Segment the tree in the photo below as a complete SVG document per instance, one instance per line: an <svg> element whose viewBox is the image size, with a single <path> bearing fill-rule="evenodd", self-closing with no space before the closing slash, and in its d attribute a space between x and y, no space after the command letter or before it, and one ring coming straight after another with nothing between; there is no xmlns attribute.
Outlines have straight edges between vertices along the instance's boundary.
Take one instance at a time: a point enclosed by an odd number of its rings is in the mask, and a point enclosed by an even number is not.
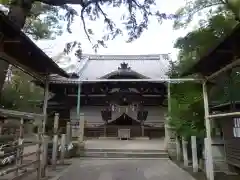
<svg viewBox="0 0 240 180"><path fill-rule="evenodd" d="M77 4L81 6L81 11L79 12L79 16L81 17L83 28L88 39L92 44L95 50L100 46L106 47L105 41L113 39L118 35L122 34L122 30L116 26L116 25L104 10L102 6L106 5L109 7L118 8L121 6L125 6L128 12L127 13L123 12L122 17L125 21L124 24L129 36L128 43L140 37L143 32L147 29L149 22L149 16L155 16L160 22L164 19L173 18L176 16L170 16L164 13L160 13L159 11L153 11L152 7L156 5L155 0L145 0L141 2L138 0L91 0L87 1L79 0L39 0L38 2L44 3L51 6L58 6L67 11L66 16L65 16L68 21L68 31L71 32L70 26L73 21L74 17L78 14L75 10L66 4ZM12 0L10 4L10 9L8 15L13 22L20 28L23 28L26 22L27 17L31 14L31 10L36 0ZM106 27L107 33L103 35L101 39L96 40L96 42L92 42L91 35L93 36L94 30L88 28L85 21L86 17L92 21L99 20L102 16ZM0 73L2 77L5 77L5 73L8 67L0 65L1 66ZM3 84L0 80L0 90Z"/></svg>
<svg viewBox="0 0 240 180"><path fill-rule="evenodd" d="M39 103L43 98L44 97L44 93L42 89L41 88L36 86L32 83L30 82L34 79L20 70L12 66L10 66L10 68L9 72L7 76L7 79L2 92L1 101L1 108L5 108L9 109L18 110L22 111L35 112L39 113L41 109L38 107Z"/></svg>
<svg viewBox="0 0 240 180"><path fill-rule="evenodd" d="M179 29L177 28L186 27L193 19L194 15L199 14L199 15L206 14L207 14L208 19L216 15L234 16L236 21L240 21L240 1L238 0L195 0L191 1L187 1L184 7L179 8L177 12L176 11L176 15L178 18L174 24L174 28ZM201 18L200 22L200 24L202 20Z"/></svg>
<svg viewBox="0 0 240 180"><path fill-rule="evenodd" d="M174 63L171 63L171 68L169 72L169 76L177 78L187 69L200 58L207 53L209 49L211 49L222 40L224 36L230 33L237 22L233 16L227 16L220 14L212 17L205 23L207 24L201 26L197 29L192 31L185 36L178 39L175 44L175 48L179 49L178 61ZM204 129L204 116L203 107L202 88L200 84L188 82L171 85L171 103L170 124L175 130L177 134L188 139L192 135L203 135ZM210 103L214 100L226 101L227 99L229 102L229 86L228 82L221 79L220 84L217 80L218 85L217 88L212 88L210 94L211 99ZM234 82L239 82L239 74L233 73L235 77L236 81ZM225 95L222 94L223 90Z"/></svg>
<svg viewBox="0 0 240 180"><path fill-rule="evenodd" d="M38 2L34 2L33 7L25 14L29 16L24 18L26 18L26 22L24 26L23 27L23 31L27 34L29 35L36 40L41 39L47 39L51 38L51 39L55 38L56 35L60 35L62 32L62 27L58 24L60 24L60 21L65 20L63 16L59 14L59 7L55 7L51 6ZM20 17L18 16L15 18L12 13L16 3L16 1L2 0L0 5L2 5L0 10L6 14L8 14L12 20L13 20ZM6 74L8 70L9 65L8 63L4 61L0 61L0 89L2 90L3 85L5 81ZM19 9L20 8L16 8L16 13L21 13ZM11 1L14 5L11 6ZM20 23L16 25L20 26ZM9 11L9 9L10 5L11 7Z"/></svg>

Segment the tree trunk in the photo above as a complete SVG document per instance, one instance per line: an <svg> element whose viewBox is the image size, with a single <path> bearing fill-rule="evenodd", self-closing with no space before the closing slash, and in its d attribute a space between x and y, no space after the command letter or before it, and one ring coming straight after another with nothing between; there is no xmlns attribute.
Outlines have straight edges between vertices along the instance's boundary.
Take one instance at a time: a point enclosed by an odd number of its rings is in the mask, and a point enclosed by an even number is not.
<svg viewBox="0 0 240 180"><path fill-rule="evenodd" d="M8 15L9 19L16 25L21 29L22 29L25 23L28 13L30 12L33 1L31 0L19 0L15 2L11 6ZM0 96L1 94L2 88L3 88L6 76L6 75L9 65L8 63L2 60L0 60ZM2 43L1 41L0 43Z"/></svg>

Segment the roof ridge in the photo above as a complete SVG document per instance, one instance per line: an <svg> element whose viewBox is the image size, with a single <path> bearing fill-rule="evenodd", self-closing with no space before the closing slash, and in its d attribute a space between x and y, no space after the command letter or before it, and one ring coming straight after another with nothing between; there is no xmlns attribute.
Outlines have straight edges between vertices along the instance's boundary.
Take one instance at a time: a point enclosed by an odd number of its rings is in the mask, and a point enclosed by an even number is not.
<svg viewBox="0 0 240 180"><path fill-rule="evenodd" d="M153 56L157 56L168 55L171 53L157 53L155 54L129 54L131 55L125 54L82 54L83 57L87 57L85 56L92 57L114 57L112 56L119 57L138 57L151 56L149 57Z"/></svg>
<svg viewBox="0 0 240 180"><path fill-rule="evenodd" d="M153 54L137 55L99 55L87 54L83 54L82 57L87 57L91 60L158 60L165 59L169 58L169 54L165 53L167 54Z"/></svg>

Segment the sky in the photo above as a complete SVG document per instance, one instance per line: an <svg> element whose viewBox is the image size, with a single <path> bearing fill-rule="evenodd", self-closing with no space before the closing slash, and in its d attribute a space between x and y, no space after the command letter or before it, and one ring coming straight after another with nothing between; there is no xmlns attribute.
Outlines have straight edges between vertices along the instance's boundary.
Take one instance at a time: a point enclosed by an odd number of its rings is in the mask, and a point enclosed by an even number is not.
<svg viewBox="0 0 240 180"><path fill-rule="evenodd" d="M115 39L107 42L107 48L99 48L97 54L101 54L122 55L129 55L152 54L170 54L172 59L176 61L177 54L177 50L173 48L174 43L178 37L183 36L189 31L185 29L177 30L173 30L172 26L173 24L173 20L166 20L161 24L158 23L157 20L152 18L149 25L148 30L144 32L140 38L131 43L126 43L126 36L119 36ZM78 16L72 25L72 32L71 34L64 32L62 36L56 38L55 40L39 41L36 43L50 56L54 56L61 52L65 46L67 42L75 40L81 42L84 55L85 54L95 54L91 44L87 39L82 27L80 18ZM178 8L183 6L185 1L183 0L157 0L157 5L156 9L163 13L170 14L175 13ZM102 20L99 20L95 22L87 22L87 26L93 29L95 37L100 37L103 33L104 29ZM122 15L123 9L112 9L107 7L103 9L108 13L109 17L115 21L117 25L121 25L120 16L117 15ZM79 6L72 6L78 11L79 11Z"/></svg>

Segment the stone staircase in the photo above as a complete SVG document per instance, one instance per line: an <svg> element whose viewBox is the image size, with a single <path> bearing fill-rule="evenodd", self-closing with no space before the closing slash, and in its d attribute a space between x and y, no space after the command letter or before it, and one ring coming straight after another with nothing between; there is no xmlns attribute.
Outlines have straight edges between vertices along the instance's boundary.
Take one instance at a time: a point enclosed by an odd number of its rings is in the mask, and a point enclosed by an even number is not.
<svg viewBox="0 0 240 180"><path fill-rule="evenodd" d="M167 159L169 158L168 153L164 150L150 150L132 149L84 149L83 151L82 149L81 156L83 158L103 158L124 159L128 158L145 159Z"/></svg>

